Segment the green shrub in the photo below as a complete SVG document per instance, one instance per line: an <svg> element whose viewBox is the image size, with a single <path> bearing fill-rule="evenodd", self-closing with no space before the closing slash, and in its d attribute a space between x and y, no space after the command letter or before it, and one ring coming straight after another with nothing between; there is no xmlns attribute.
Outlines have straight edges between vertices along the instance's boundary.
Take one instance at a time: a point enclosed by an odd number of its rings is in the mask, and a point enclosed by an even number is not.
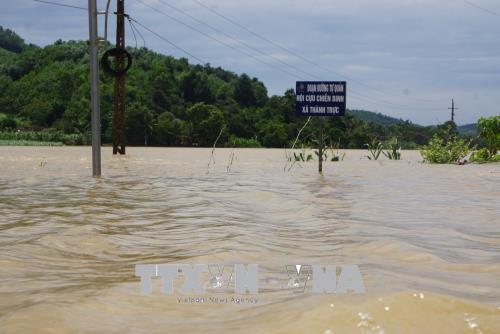
<svg viewBox="0 0 500 334"><path fill-rule="evenodd" d="M424 146L421 151L425 163L432 163L441 164L454 163L465 157L471 150L469 146L469 143L461 139L456 138L448 140L446 143L445 140L435 135L430 141L428 145Z"/></svg>
<svg viewBox="0 0 500 334"><path fill-rule="evenodd" d="M18 140L0 140L0 146L63 146L63 143L59 142L48 142L38 141Z"/></svg>
<svg viewBox="0 0 500 334"><path fill-rule="evenodd" d="M494 157L500 148L500 116L499 115L486 118L483 117L479 119L477 128L478 130L478 137L482 139L486 142L488 150L490 157Z"/></svg>
<svg viewBox="0 0 500 334"><path fill-rule="evenodd" d="M17 125L16 121L13 119L8 117L4 117L0 119L0 130L12 130L16 129Z"/></svg>
<svg viewBox="0 0 500 334"><path fill-rule="evenodd" d="M499 162L500 160L500 155L497 154L492 156L487 148L483 148L473 153L470 160L472 162L480 163L493 162Z"/></svg>
<svg viewBox="0 0 500 334"><path fill-rule="evenodd" d="M230 147L249 148L259 148L263 146L261 144L257 139L253 138L243 138L234 136L230 136L229 143Z"/></svg>
<svg viewBox="0 0 500 334"><path fill-rule="evenodd" d="M61 132L57 131L2 131L0 134L0 140L11 141L17 141L40 142L48 142L63 143L67 145L86 145L90 144L90 136L83 134L65 134Z"/></svg>

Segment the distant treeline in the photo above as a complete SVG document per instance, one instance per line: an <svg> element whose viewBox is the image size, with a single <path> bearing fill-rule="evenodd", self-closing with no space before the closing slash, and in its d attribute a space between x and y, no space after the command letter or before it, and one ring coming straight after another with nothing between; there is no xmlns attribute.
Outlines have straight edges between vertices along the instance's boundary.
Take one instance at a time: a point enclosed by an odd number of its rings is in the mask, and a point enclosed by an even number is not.
<svg viewBox="0 0 500 334"><path fill-rule="evenodd" d="M129 48L135 62L127 75L126 118L126 137L129 145L202 146L211 146L223 127L224 129L218 143L222 146L249 146L282 147L290 145L307 119L295 116L295 97L293 89L286 91L283 96L269 96L265 85L257 79L206 65L192 65L184 58L179 59L159 54L145 48L139 49ZM18 131L30 131L27 137L37 137L32 132L48 132L52 134L40 138L51 136L70 143L86 143L89 137L90 127L88 47L85 41L56 42L52 45L42 48L27 44L11 30L0 29L0 130L5 138ZM438 128L421 126L379 114L363 111L352 111L345 117L329 119L325 128L326 134L330 141L344 148L359 148L375 139L382 141L397 137L404 147L411 148L427 143ZM103 142L111 142L114 79L101 72L101 99ZM313 145L315 136L315 126L307 126L298 145Z"/></svg>

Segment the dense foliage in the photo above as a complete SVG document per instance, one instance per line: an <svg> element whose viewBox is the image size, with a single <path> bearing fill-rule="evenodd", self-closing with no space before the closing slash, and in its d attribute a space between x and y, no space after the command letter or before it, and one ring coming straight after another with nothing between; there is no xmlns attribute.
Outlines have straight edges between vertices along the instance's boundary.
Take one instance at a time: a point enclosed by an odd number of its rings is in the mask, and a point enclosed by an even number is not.
<svg viewBox="0 0 500 334"><path fill-rule="evenodd" d="M490 156L495 156L500 148L500 117L499 115L491 117L483 117L479 119L477 129L478 127L479 138L485 141L487 150Z"/></svg>
<svg viewBox="0 0 500 334"><path fill-rule="evenodd" d="M283 96L269 96L266 88L262 82L245 74L240 75L208 65L191 65L185 58L177 59L148 50L131 48L134 64L127 77L126 92L126 134L129 145L207 146L212 145L223 127L224 129L218 145L280 147L289 146L306 120L295 116L295 97L293 89L286 91ZM43 48L26 45L23 40L9 30L1 29L0 37L0 131L11 134L15 131L29 131L57 133L64 143L70 134L79 143L86 143L90 129L88 47L83 41L56 42ZM436 131L435 127L424 127L378 114L362 111L353 111L345 117L328 120L325 129L326 136L342 148L359 148L375 139L384 141L397 137L402 148L413 148L426 144ZM101 98L103 143L111 142L114 79L101 73ZM307 126L297 145L310 145L315 135L315 126Z"/></svg>
<svg viewBox="0 0 500 334"><path fill-rule="evenodd" d="M430 141L428 145L424 146L421 151L421 154L424 159L424 162L436 164L440 164L457 163L462 159L468 155L471 150L470 143L464 140L457 137L451 138L448 140L441 138L436 134Z"/></svg>

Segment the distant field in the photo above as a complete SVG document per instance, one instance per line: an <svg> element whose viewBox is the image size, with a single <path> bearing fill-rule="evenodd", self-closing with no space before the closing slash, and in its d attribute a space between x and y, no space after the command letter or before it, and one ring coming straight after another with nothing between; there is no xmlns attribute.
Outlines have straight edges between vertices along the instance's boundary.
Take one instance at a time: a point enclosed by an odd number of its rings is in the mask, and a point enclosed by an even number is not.
<svg viewBox="0 0 500 334"><path fill-rule="evenodd" d="M51 142L41 141L21 140L0 140L0 146L63 146L63 142Z"/></svg>

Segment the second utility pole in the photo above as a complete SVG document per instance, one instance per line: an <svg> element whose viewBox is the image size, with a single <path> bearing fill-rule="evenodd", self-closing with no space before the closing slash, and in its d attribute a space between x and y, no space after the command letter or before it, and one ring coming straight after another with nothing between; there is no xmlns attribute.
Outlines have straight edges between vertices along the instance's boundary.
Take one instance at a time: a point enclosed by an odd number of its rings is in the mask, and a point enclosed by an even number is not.
<svg viewBox="0 0 500 334"><path fill-rule="evenodd" d="M458 110L458 108L456 108L454 103L454 99L452 99L452 106L451 108L447 108L452 111L451 116L451 121L454 122L455 116L455 110Z"/></svg>
<svg viewBox="0 0 500 334"><path fill-rule="evenodd" d="M114 155L118 154L125 155L126 152L125 147L125 132L124 125L125 103L125 73L116 76L115 81L115 87L114 91L115 95L114 103L113 128L113 153ZM117 0L117 9L116 16L117 20L116 41L116 48L121 49L125 49L125 9L124 0ZM123 55L116 57L116 67L119 71L125 68L125 60Z"/></svg>

